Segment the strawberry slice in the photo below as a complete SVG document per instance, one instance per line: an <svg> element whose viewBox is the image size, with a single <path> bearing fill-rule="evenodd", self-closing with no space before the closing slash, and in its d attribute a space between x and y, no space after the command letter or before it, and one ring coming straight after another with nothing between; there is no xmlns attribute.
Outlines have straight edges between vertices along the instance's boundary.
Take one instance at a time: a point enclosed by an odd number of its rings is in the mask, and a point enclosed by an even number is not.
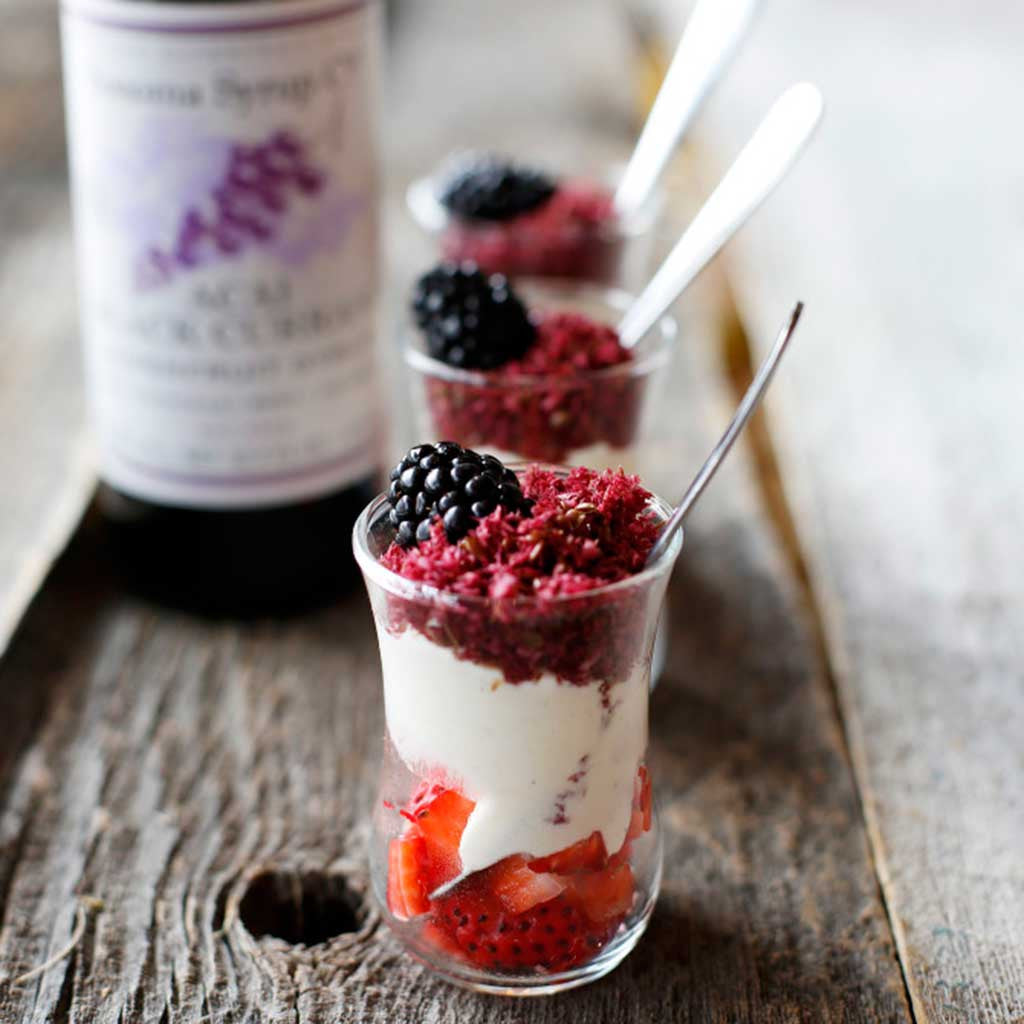
<svg viewBox="0 0 1024 1024"><path fill-rule="evenodd" d="M425 845L422 837L413 832L393 839L389 845L388 866L387 901L389 909L399 920L407 920L429 910L427 892L421 877L421 866L425 853Z"/></svg>
<svg viewBox="0 0 1024 1024"><path fill-rule="evenodd" d="M632 853L632 840L628 835L621 848L609 857L607 865L608 868L615 868L628 863Z"/></svg>
<svg viewBox="0 0 1024 1024"><path fill-rule="evenodd" d="M594 922L604 922L623 915L631 908L634 897L634 878L630 865L626 863L607 868L603 871L575 876L570 883L573 892L588 917Z"/></svg>
<svg viewBox="0 0 1024 1024"><path fill-rule="evenodd" d="M460 957L462 953L461 948L445 929L435 924L429 919L423 924L421 934L424 941L435 949L450 956Z"/></svg>
<svg viewBox="0 0 1024 1024"><path fill-rule="evenodd" d="M551 855L529 861L529 866L533 871L546 872L562 875L569 875L584 871L600 870L607 864L607 853L602 835L599 831L594 831L591 835Z"/></svg>
<svg viewBox="0 0 1024 1024"><path fill-rule="evenodd" d="M561 971L593 959L612 935L617 925L616 921L596 922L588 919L575 901L568 899L564 892L521 913L505 912L498 903L481 894L475 897L466 888L435 902L435 923L459 948L462 959L488 969L511 973L537 969ZM477 877L482 881L489 871Z"/></svg>
<svg viewBox="0 0 1024 1024"><path fill-rule="evenodd" d="M517 854L504 859L487 871L487 883L506 911L518 915L556 897L564 890L565 884L552 874L533 871L524 858Z"/></svg>
<svg viewBox="0 0 1024 1024"><path fill-rule="evenodd" d="M475 804L454 789L443 791L418 809L416 813L416 824L425 844L424 880L428 893L457 877L461 870L459 847L462 834Z"/></svg>

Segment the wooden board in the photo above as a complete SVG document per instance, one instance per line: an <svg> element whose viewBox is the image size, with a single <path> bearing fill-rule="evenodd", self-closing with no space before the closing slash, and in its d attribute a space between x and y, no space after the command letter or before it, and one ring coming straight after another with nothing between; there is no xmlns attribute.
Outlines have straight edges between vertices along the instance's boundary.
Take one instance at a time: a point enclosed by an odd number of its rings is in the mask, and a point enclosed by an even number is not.
<svg viewBox="0 0 1024 1024"><path fill-rule="evenodd" d="M0 956L0 1019L13 1022L228 1021L568 1022L903 1021L910 1019L834 708L801 593L765 512L748 453L742 446L695 516L672 589L670 661L653 706L652 757L666 833L665 885L648 936L611 978L572 995L522 1004L471 995L437 982L401 954L366 897L366 838L382 726L377 655L364 594L303 620L274 624L204 623L149 607L117 592L103 566L93 525L88 523L30 611L0 669ZM629 135L628 52L610 8L599 15L588 1L519 4L515 19L501 6L439 1L409 8L391 82L391 278L408 279L425 256L397 210L403 179L459 141L502 141L539 152L554 139L567 158L598 161L627 152ZM732 397L721 357L721 288L709 277L682 310L686 326L654 461L680 475L696 467L728 415ZM586 53L572 46L586 23Z"/></svg>
<svg viewBox="0 0 1024 1024"><path fill-rule="evenodd" d="M1024 87L1024 12L1018 4L858 4L797 0L766 7L743 63L710 110L703 127L722 157L733 151L775 92L799 77L819 80L829 99L826 128L802 168L730 251L729 267L745 323L759 342L768 342L777 319L797 293L809 303L805 330L769 406L789 504L814 586L871 832L873 849L918 1021L1024 1021L1024 810L1019 793L1024 771L1024 540L1024 506L1021 210L1024 157L1017 106Z"/></svg>
<svg viewBox="0 0 1024 1024"><path fill-rule="evenodd" d="M84 435L84 414L73 299L73 261L64 170L55 9L15 0L0 12L0 343L0 438L0 582L0 654L29 601L77 522L94 482Z"/></svg>

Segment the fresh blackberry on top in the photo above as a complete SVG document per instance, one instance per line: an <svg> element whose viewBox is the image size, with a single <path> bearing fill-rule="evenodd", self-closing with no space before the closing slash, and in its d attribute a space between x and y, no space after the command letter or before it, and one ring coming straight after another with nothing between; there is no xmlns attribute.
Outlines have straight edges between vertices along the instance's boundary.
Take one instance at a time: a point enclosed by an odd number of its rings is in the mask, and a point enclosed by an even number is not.
<svg viewBox="0 0 1024 1024"><path fill-rule="evenodd" d="M557 183L543 172L519 165L503 157L474 154L460 160L451 172L440 195L440 201L451 213L470 220L503 221L536 209L548 201L556 193Z"/></svg>
<svg viewBox="0 0 1024 1024"><path fill-rule="evenodd" d="M511 512L528 513L532 504L524 497L516 474L492 456L479 454L448 440L434 444L424 444L413 447L391 472L388 496L390 507L389 520L396 530L396 542L403 547L410 547L431 537L433 521L441 517L448 542L454 543L462 539L478 522L500 506Z"/></svg>
<svg viewBox="0 0 1024 1024"><path fill-rule="evenodd" d="M536 330L524 305L502 274L486 276L472 263L456 264L442 263L419 279L414 289L411 306L415 320L424 333L430 355L457 368L468 369L492 369L524 355L536 339Z"/></svg>

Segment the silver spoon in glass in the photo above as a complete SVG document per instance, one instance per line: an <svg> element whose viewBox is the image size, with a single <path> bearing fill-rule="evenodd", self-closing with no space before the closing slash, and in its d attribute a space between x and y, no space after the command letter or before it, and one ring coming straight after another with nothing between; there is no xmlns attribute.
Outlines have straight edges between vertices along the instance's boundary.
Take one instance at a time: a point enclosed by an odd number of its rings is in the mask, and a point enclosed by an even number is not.
<svg viewBox="0 0 1024 1024"><path fill-rule="evenodd" d="M751 22L758 0L698 0L686 26L666 75L614 196L614 207L620 218L630 217L644 206L697 111L734 56Z"/></svg>
<svg viewBox="0 0 1024 1024"><path fill-rule="evenodd" d="M671 305L722 247L756 210L785 177L814 133L823 112L823 98L817 87L808 82L791 86L773 105L737 158L688 226L671 252L640 295L627 310L619 326L620 343L628 349L637 345Z"/></svg>
<svg viewBox="0 0 1024 1024"><path fill-rule="evenodd" d="M758 405L795 331L803 310L803 302L797 302L788 320L744 395L730 424L689 486L680 502L664 526L648 556L647 564L652 565L662 557L668 548L676 531L680 529L686 517L707 486Z"/></svg>

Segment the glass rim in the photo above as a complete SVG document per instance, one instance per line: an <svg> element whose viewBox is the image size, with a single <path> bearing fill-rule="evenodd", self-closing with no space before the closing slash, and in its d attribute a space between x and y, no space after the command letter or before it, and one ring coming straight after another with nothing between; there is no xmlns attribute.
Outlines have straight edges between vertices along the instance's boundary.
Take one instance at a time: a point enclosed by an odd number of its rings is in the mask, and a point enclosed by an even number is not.
<svg viewBox="0 0 1024 1024"><path fill-rule="evenodd" d="M453 216L440 201L441 186L446 176L447 161L432 173L419 176L411 181L405 191L406 208L417 225L429 234L438 235L456 221L461 228L484 232L502 230L502 225L513 221L478 221ZM623 218L619 216L598 226L597 235L603 241L610 243L639 238L652 229L665 200L665 192L663 186L656 186L642 207ZM615 163L597 172L574 175L558 175L562 180L601 183L614 190L625 169L625 163ZM531 233L529 228L518 227L516 231L526 235ZM536 231L538 235L547 237L548 232Z"/></svg>
<svg viewBox="0 0 1024 1024"><path fill-rule="evenodd" d="M547 610L553 607L564 608L576 602L583 602L645 586L671 571L684 543L684 530L679 529L672 541L655 563L624 579L574 594L566 594L549 597L520 596L512 599L495 599L481 595L464 595L406 578L384 567L370 549L368 543L372 526L379 522L388 504L387 492L383 491L374 497L361 512L352 530L353 553L365 578L374 582L389 594L417 601L441 602L450 606L462 605L475 608L499 606L503 609ZM518 474L532 466L555 471L564 477L577 467L554 465L539 462L517 461L506 465ZM657 512L663 523L671 516L674 507L653 492L647 506Z"/></svg>
<svg viewBox="0 0 1024 1024"><path fill-rule="evenodd" d="M594 370L585 370L569 375L526 374L513 376L501 375L501 368L491 371L471 370L454 367L429 355L420 344L421 335L415 326L407 323L402 333L402 355L407 366L426 375L475 387L497 390L513 390L576 386L616 379L646 376L667 365L679 331L678 321L672 313L664 313L648 334L656 333L658 341L650 349L622 363ZM568 302L573 296L601 303L614 310L625 311L635 298L631 293L623 289L566 279L526 276L516 278L515 285L518 290L549 293L553 302L562 297Z"/></svg>

